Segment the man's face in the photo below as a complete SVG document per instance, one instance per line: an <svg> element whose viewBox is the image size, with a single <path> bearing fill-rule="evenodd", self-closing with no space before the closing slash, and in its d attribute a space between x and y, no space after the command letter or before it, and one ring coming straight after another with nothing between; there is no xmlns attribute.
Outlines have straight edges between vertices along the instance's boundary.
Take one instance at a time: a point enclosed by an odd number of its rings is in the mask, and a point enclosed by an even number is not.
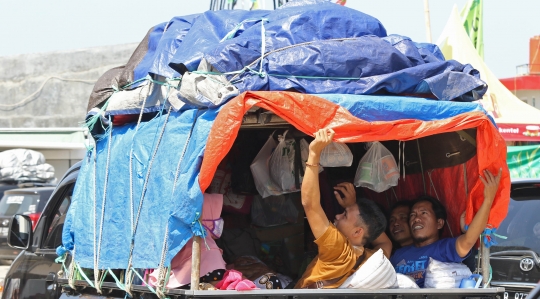
<svg viewBox="0 0 540 299"><path fill-rule="evenodd" d="M432 241L437 241L439 237L438 230L440 228L442 228L442 224L438 222L432 207L431 203L427 201L420 201L414 205L411 209L409 217L409 223L411 231L412 236L416 244L425 242L429 240Z"/></svg>
<svg viewBox="0 0 540 299"><path fill-rule="evenodd" d="M342 214L337 214L335 219L334 224L339 231L352 242L354 238L354 232L358 230L357 222L358 224L359 214L358 205L354 204L346 208Z"/></svg>
<svg viewBox="0 0 540 299"><path fill-rule="evenodd" d="M390 216L389 223L390 235L393 240L403 246L412 242L412 238L408 219L409 221L410 208L406 206L397 206L392 212Z"/></svg>

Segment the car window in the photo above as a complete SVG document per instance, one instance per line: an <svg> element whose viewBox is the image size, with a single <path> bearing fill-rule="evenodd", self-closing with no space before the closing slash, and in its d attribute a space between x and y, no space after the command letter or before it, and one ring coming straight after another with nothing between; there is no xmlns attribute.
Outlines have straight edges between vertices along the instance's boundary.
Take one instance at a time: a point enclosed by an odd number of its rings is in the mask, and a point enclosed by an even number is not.
<svg viewBox="0 0 540 299"><path fill-rule="evenodd" d="M0 202L0 216L8 216L10 217L16 214L25 214L34 213L37 211L40 198L39 194L17 193L6 193Z"/></svg>
<svg viewBox="0 0 540 299"><path fill-rule="evenodd" d="M506 237L506 239L500 238L496 239L499 244L492 247L492 252L507 250L533 250L540 254L540 213L537 212L540 211L540 185L533 184L528 186L524 186L516 192L513 189L512 193L507 216L497 230L497 234Z"/></svg>
<svg viewBox="0 0 540 299"><path fill-rule="evenodd" d="M72 185L68 186L59 205L57 206L52 218L52 221L50 221L48 226L45 231L46 235L45 241L43 244L43 248L48 249L55 249L62 244L62 232L65 219L68 209L71 203L73 188L74 184L70 184Z"/></svg>

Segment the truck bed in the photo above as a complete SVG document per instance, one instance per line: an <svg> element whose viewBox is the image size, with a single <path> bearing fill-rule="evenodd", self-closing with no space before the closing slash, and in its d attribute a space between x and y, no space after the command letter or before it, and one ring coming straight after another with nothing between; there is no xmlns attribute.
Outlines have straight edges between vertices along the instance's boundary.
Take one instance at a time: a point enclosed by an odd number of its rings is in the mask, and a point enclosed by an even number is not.
<svg viewBox="0 0 540 299"><path fill-rule="evenodd" d="M238 291L200 291L180 290L176 289L166 292L169 298L174 299L203 298L242 298L259 299L288 298L292 299L313 298L318 298L322 299L331 298L389 298L404 299L413 298L417 299L436 298L494 298L499 299L504 297L504 288L499 287L497 288L463 289L387 289L373 290L351 289L302 289L264 290L256 290L240 292ZM117 285L113 283L102 283L103 295L98 295L95 289L88 286L87 282L83 281L75 281L76 290L72 290L68 285L67 279L59 279L58 281L64 290L61 298L125 298L125 292L119 289ZM153 294L145 286L134 286L133 291L134 298L159 298Z"/></svg>

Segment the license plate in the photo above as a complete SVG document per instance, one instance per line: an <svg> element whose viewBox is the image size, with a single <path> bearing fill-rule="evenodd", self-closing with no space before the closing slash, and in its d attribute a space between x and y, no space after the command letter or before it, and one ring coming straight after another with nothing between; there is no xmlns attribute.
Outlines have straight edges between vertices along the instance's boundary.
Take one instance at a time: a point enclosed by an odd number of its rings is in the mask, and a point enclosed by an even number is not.
<svg viewBox="0 0 540 299"><path fill-rule="evenodd" d="M509 291L504 293L504 299L525 299L528 295L528 293L519 292L515 292Z"/></svg>
<svg viewBox="0 0 540 299"><path fill-rule="evenodd" d="M0 227L0 236L3 236L4 237L8 235L8 229L10 229L6 227L2 227L1 229Z"/></svg>

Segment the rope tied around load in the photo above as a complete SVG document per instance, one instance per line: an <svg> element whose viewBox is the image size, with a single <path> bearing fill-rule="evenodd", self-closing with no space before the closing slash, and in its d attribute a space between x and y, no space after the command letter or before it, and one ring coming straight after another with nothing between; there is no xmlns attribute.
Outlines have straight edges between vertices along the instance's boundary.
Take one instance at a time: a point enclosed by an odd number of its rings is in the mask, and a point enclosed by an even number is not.
<svg viewBox="0 0 540 299"><path fill-rule="evenodd" d="M168 89L167 95L170 93L171 88L178 89L177 84L172 84L171 82L181 81L181 77L167 78L163 81L159 81L154 79L148 74L146 77L139 79L120 87L114 85L110 85L113 92L105 101L101 107L94 107L95 111L94 115L82 123L82 126L88 128L89 132L93 130L96 124L101 118L101 125L104 131L108 130L104 126L104 120L107 126L110 122L110 115L107 122L106 111L110 101L111 97L115 94L126 90L130 87L139 83L147 81L151 83L167 87ZM143 104L141 108L145 105L148 94L144 100ZM107 134L105 133L97 139L100 140ZM91 148L87 146L87 150L91 150Z"/></svg>

